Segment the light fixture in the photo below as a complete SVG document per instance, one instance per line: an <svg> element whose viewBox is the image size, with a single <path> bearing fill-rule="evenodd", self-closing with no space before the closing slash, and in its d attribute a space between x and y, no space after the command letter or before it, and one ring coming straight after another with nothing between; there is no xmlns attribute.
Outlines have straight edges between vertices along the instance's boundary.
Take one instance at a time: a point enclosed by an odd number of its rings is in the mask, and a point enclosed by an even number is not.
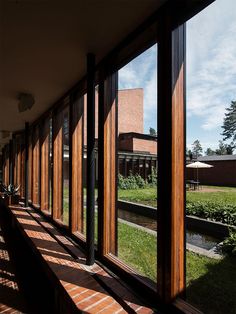
<svg viewBox="0 0 236 314"><path fill-rule="evenodd" d="M32 94L24 93L20 93L18 97L19 102L18 105L19 112L23 112L27 110L30 110L34 104L35 102L35 100Z"/></svg>

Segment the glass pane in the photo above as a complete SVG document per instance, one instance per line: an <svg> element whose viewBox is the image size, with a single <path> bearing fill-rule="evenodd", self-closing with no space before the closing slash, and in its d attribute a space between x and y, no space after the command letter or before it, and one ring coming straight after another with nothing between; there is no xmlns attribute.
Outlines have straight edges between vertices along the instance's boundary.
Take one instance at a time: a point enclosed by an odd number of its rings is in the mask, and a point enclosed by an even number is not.
<svg viewBox="0 0 236 314"><path fill-rule="evenodd" d="M119 71L118 98L118 196L118 257L138 272L144 277L149 278L155 282L157 279L157 45L154 45L129 63Z"/></svg>
<svg viewBox="0 0 236 314"><path fill-rule="evenodd" d="M229 238L229 225L236 225L236 220L232 219L236 214L236 187L235 149L235 143L233 137L234 132L229 132L228 139L224 132L236 123L235 95L236 81L236 51L234 45L236 34L236 1L216 1L193 18L187 22L187 134L186 140L187 144L186 150L187 154L186 210L187 214L186 220L188 228L186 236L187 246L187 259L186 263L187 277L187 301L205 313L236 313L236 288L235 284L236 272L236 261L232 251L236 246L236 234L234 230ZM224 232L217 223L225 223ZM227 243L220 245L225 238L228 238ZM225 123L227 116L232 118Z"/></svg>

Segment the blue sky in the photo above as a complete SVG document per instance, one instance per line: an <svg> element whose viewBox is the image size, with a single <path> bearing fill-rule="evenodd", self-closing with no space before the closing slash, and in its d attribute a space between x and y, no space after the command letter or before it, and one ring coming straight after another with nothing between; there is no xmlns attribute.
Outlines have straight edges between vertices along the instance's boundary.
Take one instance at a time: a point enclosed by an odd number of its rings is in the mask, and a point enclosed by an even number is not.
<svg viewBox="0 0 236 314"><path fill-rule="evenodd" d="M236 100L236 0L217 0L203 11L187 22L187 54L186 58L187 72L187 145L190 149L194 140L199 139L202 145L204 150L208 147L215 149L218 145L218 141L222 139L221 135L222 131L221 127L226 107L230 105L231 100ZM144 132L147 134L150 126L156 129L157 79L156 75L157 61L157 47L156 45L151 48L128 64L119 71L119 89L140 87L144 87Z"/></svg>

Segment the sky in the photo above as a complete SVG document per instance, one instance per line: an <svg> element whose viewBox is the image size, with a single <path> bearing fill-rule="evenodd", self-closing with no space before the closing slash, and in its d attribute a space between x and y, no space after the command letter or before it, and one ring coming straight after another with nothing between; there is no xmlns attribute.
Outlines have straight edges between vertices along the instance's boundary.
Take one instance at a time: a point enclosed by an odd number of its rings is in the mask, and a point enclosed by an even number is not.
<svg viewBox="0 0 236 314"><path fill-rule="evenodd" d="M218 147L218 142L223 139L221 134L223 130L222 127L225 110L230 104L232 100L236 100L236 0L217 0L204 10L187 22L186 29L186 89L187 125L187 147L191 150L191 144L198 138L205 152L207 147L214 149ZM149 134L149 127L157 128L157 49L157 45L155 45L133 60L119 71L119 89L134 88L140 87L144 88L144 132Z"/></svg>

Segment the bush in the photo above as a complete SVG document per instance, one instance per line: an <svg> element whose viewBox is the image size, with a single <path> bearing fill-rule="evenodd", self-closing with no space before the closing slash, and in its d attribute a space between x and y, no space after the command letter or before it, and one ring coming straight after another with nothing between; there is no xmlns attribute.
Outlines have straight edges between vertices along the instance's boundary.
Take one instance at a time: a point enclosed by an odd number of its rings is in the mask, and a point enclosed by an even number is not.
<svg viewBox="0 0 236 314"><path fill-rule="evenodd" d="M156 187L157 185L157 170L154 166L153 168L152 166L151 173L148 177L148 184L151 186Z"/></svg>
<svg viewBox="0 0 236 314"><path fill-rule="evenodd" d="M129 175L128 177L124 178L120 173L118 176L118 188L121 189L127 190L130 189L135 189L144 188L147 186L147 182L139 175Z"/></svg>
<svg viewBox="0 0 236 314"><path fill-rule="evenodd" d="M191 215L199 217L228 224L236 226L236 205L232 204L226 204L223 202L211 202L201 201L195 202L191 201L187 201L186 204L186 211L187 215Z"/></svg>
<svg viewBox="0 0 236 314"><path fill-rule="evenodd" d="M236 231L234 230L230 230L229 238L228 236L223 242L222 247L222 251L227 254L236 256Z"/></svg>

